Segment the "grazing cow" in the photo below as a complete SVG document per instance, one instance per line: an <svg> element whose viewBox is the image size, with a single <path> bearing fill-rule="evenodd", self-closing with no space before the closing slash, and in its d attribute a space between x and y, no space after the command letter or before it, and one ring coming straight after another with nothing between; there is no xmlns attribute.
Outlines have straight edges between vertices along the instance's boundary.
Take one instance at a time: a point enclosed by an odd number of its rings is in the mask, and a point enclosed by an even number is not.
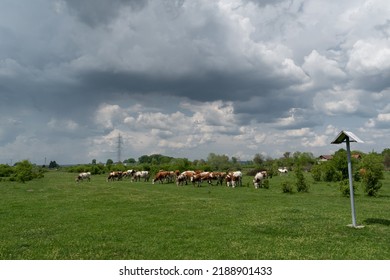
<svg viewBox="0 0 390 280"><path fill-rule="evenodd" d="M170 174L170 172L168 171L159 171L155 176L153 180L152 179L152 184L153 184L157 181L158 181L163 184L164 182Z"/></svg>
<svg viewBox="0 0 390 280"><path fill-rule="evenodd" d="M199 187L201 186L202 178L201 174L194 174L190 179L194 186L197 185Z"/></svg>
<svg viewBox="0 0 390 280"><path fill-rule="evenodd" d="M175 179L177 176L175 171L168 171L168 175L166 177L166 182L168 183L172 183L176 180Z"/></svg>
<svg viewBox="0 0 390 280"><path fill-rule="evenodd" d="M77 182L81 181L86 180L90 181L91 173L89 172L81 172L83 173L78 173L80 174L76 177L75 181Z"/></svg>
<svg viewBox="0 0 390 280"><path fill-rule="evenodd" d="M278 168L278 171L283 174L284 174L288 173L288 169L285 167L281 168Z"/></svg>
<svg viewBox="0 0 390 280"><path fill-rule="evenodd" d="M227 174L224 172L211 172L210 175L210 180L209 182L212 186L212 181L215 180L217 181L216 185L219 185L219 183L222 187L223 183L223 182Z"/></svg>
<svg viewBox="0 0 390 280"><path fill-rule="evenodd" d="M187 185L189 180L190 182L192 177L193 176L197 173L194 171L185 171L180 174L180 175L176 177L176 184L179 185L179 184L182 185L185 183L185 185Z"/></svg>
<svg viewBox="0 0 390 280"><path fill-rule="evenodd" d="M135 170L131 169L126 171L125 172L124 171L122 175L123 177L124 178L128 178L126 177L132 178L133 176L136 172Z"/></svg>
<svg viewBox="0 0 390 280"><path fill-rule="evenodd" d="M207 180L208 184L211 184L211 181L212 177L211 172L199 172L201 173L196 173L193 175L192 175L190 179L194 186L196 183L198 187L200 187L202 182Z"/></svg>
<svg viewBox="0 0 390 280"><path fill-rule="evenodd" d="M124 172L120 171L113 171L111 172L110 172L107 178L107 182L109 181L120 180L122 179Z"/></svg>
<svg viewBox="0 0 390 280"><path fill-rule="evenodd" d="M226 173L225 178L226 183L227 187L231 187L232 185L232 177L233 177L232 173Z"/></svg>
<svg viewBox="0 0 390 280"><path fill-rule="evenodd" d="M232 187L235 188L237 186L242 186L242 172L240 171L236 171L232 173Z"/></svg>
<svg viewBox="0 0 390 280"><path fill-rule="evenodd" d="M132 182L133 180L136 181L140 181L142 177L143 180L144 178L144 182L150 181L149 180L150 176L149 171L138 171L134 173L132 177Z"/></svg>
<svg viewBox="0 0 390 280"><path fill-rule="evenodd" d="M226 173L225 180L228 187L232 187L234 188L237 186L242 186L242 172L240 171L236 171L234 172L230 172Z"/></svg>
<svg viewBox="0 0 390 280"><path fill-rule="evenodd" d="M253 180L254 187L257 189L257 188L261 187L262 182L266 177L263 172L258 172L255 176Z"/></svg>
<svg viewBox="0 0 390 280"><path fill-rule="evenodd" d="M187 183L185 175L181 174L179 174L176 178L176 184L177 186L182 185L183 185L185 181L186 185Z"/></svg>

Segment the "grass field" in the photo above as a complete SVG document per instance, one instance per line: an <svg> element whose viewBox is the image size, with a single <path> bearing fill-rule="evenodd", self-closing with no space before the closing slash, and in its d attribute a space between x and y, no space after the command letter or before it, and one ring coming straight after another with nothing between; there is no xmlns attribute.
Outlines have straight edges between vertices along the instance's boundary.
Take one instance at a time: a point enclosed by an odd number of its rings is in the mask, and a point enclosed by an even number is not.
<svg viewBox="0 0 390 280"><path fill-rule="evenodd" d="M270 178L270 189L254 189L249 182L253 178L244 175L244 186L235 189L218 186L203 186L199 188L191 186L178 187L174 184L156 184L126 181L116 182L105 182L105 175L93 176L91 182L74 183L75 174L53 171L45 174L43 179L31 181L24 184L12 182L0 182L0 259L7 260L23 259L27 260L40 259L67 260L94 259L117 260L129 259L150 260L158 259L171 260L250 259L291 260L386 260L390 259L390 174L387 173L378 197L372 198L365 196L361 186L355 198L357 223L365 225L364 229L354 229L346 226L351 223L350 199L341 195L337 184L314 183L308 174L307 178L311 186L309 193L284 194L281 190L281 181L286 180L294 181L294 174Z"/></svg>

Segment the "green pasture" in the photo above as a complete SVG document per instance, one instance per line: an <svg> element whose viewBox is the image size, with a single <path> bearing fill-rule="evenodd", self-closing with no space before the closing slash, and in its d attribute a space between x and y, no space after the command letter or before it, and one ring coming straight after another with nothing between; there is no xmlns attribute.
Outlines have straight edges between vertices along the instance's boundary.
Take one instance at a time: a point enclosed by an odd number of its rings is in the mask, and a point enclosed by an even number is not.
<svg viewBox="0 0 390 280"><path fill-rule="evenodd" d="M0 181L0 259L7 260L23 259L28 260L42 259L69 260L89 259L121 260L126 259L149 260L159 259L170 260L251 259L312 260L377 260L390 259L390 173L386 174L378 197L367 197L360 186L355 198L357 223L365 225L364 229L355 229L347 226L351 221L350 199L342 196L337 183L314 183L309 173L305 175L310 185L309 193L282 194L281 183L286 180L295 181L294 173L271 178L269 189L254 189L250 182L252 177L244 176L244 186L233 189L223 186L203 186L199 188L190 185L178 187L174 184L156 184L130 181L106 182L105 175L92 176L91 182L74 182L75 174L56 171L46 172L44 178L23 183Z"/></svg>

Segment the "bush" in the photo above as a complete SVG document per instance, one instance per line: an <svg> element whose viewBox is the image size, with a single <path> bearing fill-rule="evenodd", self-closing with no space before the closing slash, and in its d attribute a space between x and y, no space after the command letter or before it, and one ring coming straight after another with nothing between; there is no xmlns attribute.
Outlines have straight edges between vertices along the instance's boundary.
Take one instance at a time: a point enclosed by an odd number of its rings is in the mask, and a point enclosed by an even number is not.
<svg viewBox="0 0 390 280"><path fill-rule="evenodd" d="M106 167L102 164L90 164L86 165L77 165L71 166L66 168L67 172L76 173L87 172L91 172L92 175L103 174L105 174L107 171ZM115 167L115 165L113 165L109 167Z"/></svg>
<svg viewBox="0 0 390 280"><path fill-rule="evenodd" d="M379 180L381 179L379 177L375 175L375 173L370 170L367 170L364 175L362 181L363 184L365 189L365 193L369 196L377 196L379 190L382 186L382 184Z"/></svg>
<svg viewBox="0 0 390 280"><path fill-rule="evenodd" d="M291 182L287 181L286 181L282 183L282 192L285 193L293 193L293 188Z"/></svg>
<svg viewBox="0 0 390 280"><path fill-rule="evenodd" d="M295 171L296 179L296 187L298 192L308 192L309 188L309 186L305 179L304 175L301 168L299 167L297 167Z"/></svg>
<svg viewBox="0 0 390 280"><path fill-rule="evenodd" d="M313 176L314 181L318 182L321 181L321 165L314 165L311 170L312 178Z"/></svg>
<svg viewBox="0 0 390 280"><path fill-rule="evenodd" d="M322 170L322 177L323 181L328 182L335 182L341 180L342 176L342 175L341 171L338 171L332 164L327 162L327 163L324 164Z"/></svg>
<svg viewBox="0 0 390 280"><path fill-rule="evenodd" d="M33 166L28 160L24 160L15 164L15 171L11 178L11 181L16 181L24 183L24 182L32 180L34 177L33 170Z"/></svg>
<svg viewBox="0 0 390 280"><path fill-rule="evenodd" d="M261 185L262 188L269 189L269 181L270 180L267 179L263 180L263 181Z"/></svg>
<svg viewBox="0 0 390 280"><path fill-rule="evenodd" d="M342 196L349 197L350 195L349 179L345 179L340 181L339 188L342 195ZM354 194L355 194L357 190L357 186L355 185L353 185L353 190Z"/></svg>
<svg viewBox="0 0 390 280"><path fill-rule="evenodd" d="M0 164L0 177L9 177L11 176L13 172L13 168L11 166L4 164Z"/></svg>

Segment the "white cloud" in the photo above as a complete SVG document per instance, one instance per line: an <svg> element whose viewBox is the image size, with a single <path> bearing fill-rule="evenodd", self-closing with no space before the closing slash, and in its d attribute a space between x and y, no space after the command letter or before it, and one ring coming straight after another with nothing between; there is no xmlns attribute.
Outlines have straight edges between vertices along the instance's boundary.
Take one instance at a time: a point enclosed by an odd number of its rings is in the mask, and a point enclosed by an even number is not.
<svg viewBox="0 0 390 280"><path fill-rule="evenodd" d="M349 60L347 66L348 70L355 75L359 76L370 75L379 75L383 72L390 71L390 41L387 39L371 39L366 41L362 40L357 41L350 52Z"/></svg>
<svg viewBox="0 0 390 280"><path fill-rule="evenodd" d="M338 64L338 62L334 60L326 58L325 56L321 55L314 49L309 55L304 58L304 63L302 66L303 70L309 75L311 79L310 84L311 87L328 87L330 82L335 83L339 82L347 77L345 73Z"/></svg>
<svg viewBox="0 0 390 280"><path fill-rule="evenodd" d="M340 130L336 127L333 125L327 125L325 132L325 135L332 136L334 136L338 134Z"/></svg>
<svg viewBox="0 0 390 280"><path fill-rule="evenodd" d="M337 115L350 114L354 113L359 109L360 103L360 97L361 93L359 91L339 88L331 89L317 93L314 99L314 105L316 109L321 111L328 115Z"/></svg>
<svg viewBox="0 0 390 280"><path fill-rule="evenodd" d="M325 135L318 135L316 134L312 137L303 139L303 146L308 147L323 147L329 145L328 137Z"/></svg>
<svg viewBox="0 0 390 280"><path fill-rule="evenodd" d="M109 129L113 129L115 126L115 122L122 122L120 121L125 120L129 121L130 120L125 117L127 117L127 113L120 106L115 104L113 105L103 103L105 104L100 105L95 114L95 123L102 126L104 128Z"/></svg>
<svg viewBox="0 0 390 280"><path fill-rule="evenodd" d="M377 121L384 122L390 123L390 113L385 113L387 114L379 114L377 118L379 120Z"/></svg>
<svg viewBox="0 0 390 280"><path fill-rule="evenodd" d="M311 135L312 133L310 129L308 128L300 128L302 129L287 130L285 134L289 137L306 137Z"/></svg>

